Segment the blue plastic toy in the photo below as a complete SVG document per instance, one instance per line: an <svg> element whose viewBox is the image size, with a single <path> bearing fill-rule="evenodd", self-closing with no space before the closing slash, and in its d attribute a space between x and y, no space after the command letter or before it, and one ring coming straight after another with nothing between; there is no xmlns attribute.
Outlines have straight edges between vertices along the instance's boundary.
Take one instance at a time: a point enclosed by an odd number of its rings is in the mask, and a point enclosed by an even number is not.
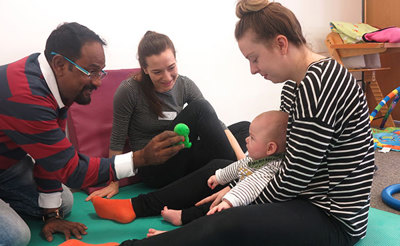
<svg viewBox="0 0 400 246"><path fill-rule="evenodd" d="M387 187L382 191L381 195L383 202L389 206L390 207L399 211L400 211L400 200L395 199L392 195L400 192L400 184L394 184Z"/></svg>
<svg viewBox="0 0 400 246"><path fill-rule="evenodd" d="M189 142L189 135L190 131L188 126L186 124L182 123L178 123L175 127L174 130L178 135L183 136L184 136L185 140L182 142L177 143L180 144L184 144L185 148L189 148L193 145L191 144L193 143Z"/></svg>

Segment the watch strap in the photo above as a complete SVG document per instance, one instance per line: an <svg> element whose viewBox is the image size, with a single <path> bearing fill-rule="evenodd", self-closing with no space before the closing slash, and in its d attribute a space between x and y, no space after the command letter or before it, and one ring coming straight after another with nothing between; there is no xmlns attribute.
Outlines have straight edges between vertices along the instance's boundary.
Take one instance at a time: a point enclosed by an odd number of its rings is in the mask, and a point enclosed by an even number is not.
<svg viewBox="0 0 400 246"><path fill-rule="evenodd" d="M62 219L63 217L63 216L62 212L58 209L54 211L43 215L42 218L43 221L45 222L50 219L53 218L58 219Z"/></svg>

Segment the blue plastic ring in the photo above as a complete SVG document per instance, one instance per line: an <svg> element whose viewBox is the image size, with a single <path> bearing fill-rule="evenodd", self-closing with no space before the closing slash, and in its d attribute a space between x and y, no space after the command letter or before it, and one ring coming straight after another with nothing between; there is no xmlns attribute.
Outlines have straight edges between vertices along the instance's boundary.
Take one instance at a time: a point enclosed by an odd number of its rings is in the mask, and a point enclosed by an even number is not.
<svg viewBox="0 0 400 246"><path fill-rule="evenodd" d="M400 211L400 200L398 200L392 197L393 194L398 193L400 192L400 184L394 184L387 187L382 191L381 195L383 202L389 206L390 207L399 211Z"/></svg>

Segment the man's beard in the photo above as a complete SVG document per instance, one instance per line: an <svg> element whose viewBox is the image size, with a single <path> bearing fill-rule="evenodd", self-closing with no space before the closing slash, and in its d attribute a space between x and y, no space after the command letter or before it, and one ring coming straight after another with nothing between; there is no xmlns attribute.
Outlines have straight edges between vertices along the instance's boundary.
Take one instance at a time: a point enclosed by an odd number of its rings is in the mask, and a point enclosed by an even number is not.
<svg viewBox="0 0 400 246"><path fill-rule="evenodd" d="M96 86L92 85L86 85L74 100L77 104L84 105L90 104L91 100L91 96L85 96L85 91L91 90L92 91L96 90L97 88Z"/></svg>

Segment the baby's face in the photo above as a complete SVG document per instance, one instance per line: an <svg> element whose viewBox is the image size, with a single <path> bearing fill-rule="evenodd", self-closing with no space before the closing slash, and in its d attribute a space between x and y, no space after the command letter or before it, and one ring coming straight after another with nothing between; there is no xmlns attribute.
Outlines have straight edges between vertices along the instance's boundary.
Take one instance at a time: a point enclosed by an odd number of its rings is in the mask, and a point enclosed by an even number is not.
<svg viewBox="0 0 400 246"><path fill-rule="evenodd" d="M261 127L259 125L257 121L257 120L251 123L249 130L249 137L246 138L246 144L248 151L249 156L254 159L256 160L264 158L268 156L267 153L267 147L266 136L265 136L267 131Z"/></svg>

